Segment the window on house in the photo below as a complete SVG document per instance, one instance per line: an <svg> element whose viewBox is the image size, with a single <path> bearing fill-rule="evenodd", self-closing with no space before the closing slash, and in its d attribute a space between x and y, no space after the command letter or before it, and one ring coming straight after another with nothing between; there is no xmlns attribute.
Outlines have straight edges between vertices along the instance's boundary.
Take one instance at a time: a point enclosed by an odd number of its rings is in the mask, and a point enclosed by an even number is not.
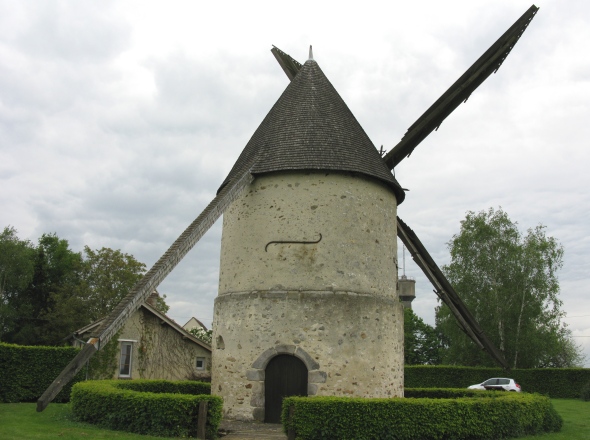
<svg viewBox="0 0 590 440"><path fill-rule="evenodd" d="M205 368L205 358L203 357L197 357L196 360L196 369L199 370L204 370Z"/></svg>
<svg viewBox="0 0 590 440"><path fill-rule="evenodd" d="M132 342L121 342L120 368L119 369L119 377L131 377L131 372L132 350Z"/></svg>

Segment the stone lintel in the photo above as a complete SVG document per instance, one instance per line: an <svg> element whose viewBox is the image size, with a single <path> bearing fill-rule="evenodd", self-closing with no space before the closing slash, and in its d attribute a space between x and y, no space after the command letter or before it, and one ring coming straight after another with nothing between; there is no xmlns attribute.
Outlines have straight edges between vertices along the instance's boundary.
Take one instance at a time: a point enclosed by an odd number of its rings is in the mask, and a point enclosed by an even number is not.
<svg viewBox="0 0 590 440"><path fill-rule="evenodd" d="M279 345L275 347L276 352L279 354L294 354L297 348L295 345Z"/></svg>
<svg viewBox="0 0 590 440"><path fill-rule="evenodd" d="M315 370L313 371L309 371L308 374L308 382L311 383L325 383L327 379L327 373L323 371Z"/></svg>
<svg viewBox="0 0 590 440"><path fill-rule="evenodd" d="M246 372L246 376L247 380L254 381L264 381L265 379L265 370L261 369L251 369Z"/></svg>
<svg viewBox="0 0 590 440"><path fill-rule="evenodd" d="M268 363L272 358L280 354L286 354L293 355L300 359L305 365L308 371L317 370L319 369L319 364L304 350L294 345L278 345L264 351L254 362L251 367L253 369L246 373L251 374L253 378L256 373L250 373L250 371L259 370L265 370ZM248 376L248 380L265 380L263 379L250 379Z"/></svg>
<svg viewBox="0 0 590 440"><path fill-rule="evenodd" d="M253 370L254 369L258 369L263 370L265 369L267 364L270 360L272 358L278 354L275 348L274 347L266 350L260 355L252 365Z"/></svg>
<svg viewBox="0 0 590 440"><path fill-rule="evenodd" d="M303 361L309 371L314 370L318 370L319 368L319 364L304 350L299 347L298 346L294 354Z"/></svg>

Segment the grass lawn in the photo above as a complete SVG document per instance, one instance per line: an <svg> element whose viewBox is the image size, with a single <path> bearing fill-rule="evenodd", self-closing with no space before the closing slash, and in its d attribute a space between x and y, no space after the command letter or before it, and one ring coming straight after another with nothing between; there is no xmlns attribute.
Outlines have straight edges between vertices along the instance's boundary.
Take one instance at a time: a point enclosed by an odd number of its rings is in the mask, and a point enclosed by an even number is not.
<svg viewBox="0 0 590 440"><path fill-rule="evenodd" d="M564 420L564 424L562 430L558 433L553 433L541 436L537 436L521 437L524 439L552 440L590 440L590 402L585 402L580 400L566 399L550 399L554 407Z"/></svg>
<svg viewBox="0 0 590 440"><path fill-rule="evenodd" d="M163 440L167 438L141 435L101 429L89 424L76 422L72 420L71 410L69 404L51 404L41 413L36 413L36 403L21 403L7 404L1 403L0 408L0 439L7 440L65 439L88 439L147 440Z"/></svg>
<svg viewBox="0 0 590 440"><path fill-rule="evenodd" d="M17 404L0 404L0 439L5 440L53 439L93 439L144 440L162 440L166 438L140 435L100 429L92 425L73 421L69 405L65 404L50 404L44 412L36 413L36 404L30 403L19 403ZM524 439L553 440L590 440L590 402L584 402L580 400L558 399L552 399L552 403L564 420L564 425L561 432L539 436L524 437Z"/></svg>

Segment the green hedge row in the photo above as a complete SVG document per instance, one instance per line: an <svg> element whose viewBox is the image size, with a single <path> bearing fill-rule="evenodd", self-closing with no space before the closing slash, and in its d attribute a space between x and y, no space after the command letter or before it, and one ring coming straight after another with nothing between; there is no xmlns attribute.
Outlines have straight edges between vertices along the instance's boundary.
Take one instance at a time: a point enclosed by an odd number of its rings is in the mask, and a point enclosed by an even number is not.
<svg viewBox="0 0 590 440"><path fill-rule="evenodd" d="M185 394L195 395L206 394L211 394L211 384L207 382L191 381L179 381L157 380L134 380L132 381L124 381L118 385L119 388L142 392L164 393Z"/></svg>
<svg viewBox="0 0 590 440"><path fill-rule="evenodd" d="M0 401L5 403L22 402L35 402L76 354L80 350L70 347L21 346L12 344L0 343ZM72 384L85 378L85 372L81 371L70 384L66 385L62 391L55 397L54 402L68 402Z"/></svg>
<svg viewBox="0 0 590 440"><path fill-rule="evenodd" d="M457 366L405 366L405 388L464 388L474 384L480 383L489 378L496 377L511 377L521 386L523 391L548 395L553 398L579 398L582 387L590 381L590 369L577 368L557 369L550 368L546 369L515 369L508 373L498 368L465 367Z"/></svg>
<svg viewBox="0 0 590 440"><path fill-rule="evenodd" d="M431 398L414 398L372 399L329 397L288 397L283 402L282 420L285 431L294 430L299 440L334 439L374 440L447 439L492 439L514 437L560 431L563 421L552 406L548 397L535 394L473 391L467 393L473 397L464 397L466 390L440 391L417 390L416 393ZM453 398L433 398L440 393ZM293 412L289 419L291 408Z"/></svg>
<svg viewBox="0 0 590 440"><path fill-rule="evenodd" d="M474 390L463 388L459 389L451 388L406 388L404 391L404 398L420 398L441 399L448 398L448 399L465 397L476 398L494 397L497 395L490 392L482 392L482 390Z"/></svg>
<svg viewBox="0 0 590 440"><path fill-rule="evenodd" d="M72 412L78 420L99 425L104 428L158 436L196 437L197 431L199 402L208 400L208 408L206 429L208 438L215 438L222 418L222 398L206 394L183 394L187 392L210 390L209 384L190 382L172 382L145 380L122 381L118 380L83 381L74 385L71 397Z"/></svg>

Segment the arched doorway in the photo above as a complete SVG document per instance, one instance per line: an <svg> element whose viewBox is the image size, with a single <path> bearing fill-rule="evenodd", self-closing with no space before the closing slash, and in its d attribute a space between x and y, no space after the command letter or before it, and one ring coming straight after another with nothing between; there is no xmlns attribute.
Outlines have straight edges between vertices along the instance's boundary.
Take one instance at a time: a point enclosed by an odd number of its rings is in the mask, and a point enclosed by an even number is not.
<svg viewBox="0 0 590 440"><path fill-rule="evenodd" d="M302 396L307 396L308 374L307 368L303 362L295 356L291 355L278 355L271 359L265 369L265 423L280 423L280 419L282 407L282 400L284 397L297 395Z"/></svg>

